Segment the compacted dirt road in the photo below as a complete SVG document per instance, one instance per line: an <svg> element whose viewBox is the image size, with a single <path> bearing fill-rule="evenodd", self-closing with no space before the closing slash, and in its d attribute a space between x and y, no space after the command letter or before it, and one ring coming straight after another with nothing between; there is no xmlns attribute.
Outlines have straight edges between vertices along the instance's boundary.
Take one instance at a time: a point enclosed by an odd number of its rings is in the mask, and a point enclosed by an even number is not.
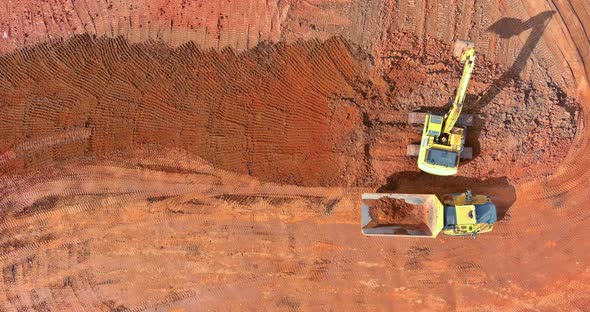
<svg viewBox="0 0 590 312"><path fill-rule="evenodd" d="M588 238L590 141L586 130L590 71L590 6L584 1L429 1L195 1L129 2L55 0L7 2L0 9L0 311L100 310L105 311L281 310L518 311L585 311L590 309L590 244ZM493 232L473 239L441 236L435 239L366 238L360 234L360 199L362 192L445 193L466 190L494 196L500 219ZM421 127L405 123L409 111L445 112L460 77L460 64L449 55L455 39L472 39L480 52L464 109L476 117L467 139L476 157L462 164L458 177L437 177L418 172L414 159L405 157L406 145L419 141Z"/></svg>

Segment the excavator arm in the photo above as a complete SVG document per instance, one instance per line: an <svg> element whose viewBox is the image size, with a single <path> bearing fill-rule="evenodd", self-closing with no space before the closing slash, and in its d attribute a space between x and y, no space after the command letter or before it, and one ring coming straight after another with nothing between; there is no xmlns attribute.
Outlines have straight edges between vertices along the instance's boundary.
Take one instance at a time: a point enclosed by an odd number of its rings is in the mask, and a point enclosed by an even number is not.
<svg viewBox="0 0 590 312"><path fill-rule="evenodd" d="M475 58L476 57L474 48L468 48L461 56L461 62L464 62L464 67L462 77L452 106L448 113L443 117L444 123L443 133L450 133L457 121L460 116L466 94L469 81L473 70Z"/></svg>
<svg viewBox="0 0 590 312"><path fill-rule="evenodd" d="M467 151L464 147L466 137L464 127L454 127L459 119L466 94L470 78L474 67L475 55L474 45L471 41L460 40L455 44L454 55L459 56L464 65L463 73L455 97L453 104L448 113L443 116L432 114L426 114L423 129L421 142L419 146L418 157L418 166L421 170L435 175L448 176L456 174L459 166L460 158L469 158Z"/></svg>

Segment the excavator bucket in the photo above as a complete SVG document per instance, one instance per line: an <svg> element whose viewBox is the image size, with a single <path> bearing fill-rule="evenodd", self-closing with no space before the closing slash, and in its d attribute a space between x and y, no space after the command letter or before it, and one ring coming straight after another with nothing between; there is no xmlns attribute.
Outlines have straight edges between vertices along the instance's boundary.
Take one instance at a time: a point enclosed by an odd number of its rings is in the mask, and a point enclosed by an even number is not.
<svg viewBox="0 0 590 312"><path fill-rule="evenodd" d="M464 51L468 50L470 48L474 48L475 46L474 42L473 41L463 40L460 39L455 42L453 48L453 56L457 58L461 57Z"/></svg>

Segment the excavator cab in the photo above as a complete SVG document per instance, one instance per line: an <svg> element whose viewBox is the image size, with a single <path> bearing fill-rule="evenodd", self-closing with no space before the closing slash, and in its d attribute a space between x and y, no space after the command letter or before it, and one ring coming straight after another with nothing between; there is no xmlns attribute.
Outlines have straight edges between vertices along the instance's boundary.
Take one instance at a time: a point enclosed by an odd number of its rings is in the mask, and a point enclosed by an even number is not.
<svg viewBox="0 0 590 312"><path fill-rule="evenodd" d="M442 126L443 117L430 114L426 116L424 130L422 135L422 139L418 156L418 166L421 170L435 175L444 176L449 176L457 173L465 138L464 134L465 132L463 128L455 127L448 133L442 133Z"/></svg>

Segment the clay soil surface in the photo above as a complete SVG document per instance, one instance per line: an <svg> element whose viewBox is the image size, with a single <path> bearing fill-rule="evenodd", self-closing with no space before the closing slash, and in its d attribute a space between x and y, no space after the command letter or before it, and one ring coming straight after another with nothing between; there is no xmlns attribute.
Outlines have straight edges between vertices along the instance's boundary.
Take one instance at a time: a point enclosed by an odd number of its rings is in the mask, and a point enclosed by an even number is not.
<svg viewBox="0 0 590 312"><path fill-rule="evenodd" d="M589 105L590 43L584 29L590 29L590 7L586 1L433 1L152 1L143 2L55 1L14 1L0 6L0 311L63 311L326 310L473 311L586 311L590 309L590 244L586 234L589 224L590 141L587 130ZM467 190L493 196L500 218L493 231L475 240L441 236L434 239L363 237L359 231L361 193L370 192L445 194ZM450 53L455 39L473 39L479 52L464 108L476 121L467 131L467 145L474 148L474 158L461 164L459 176L434 177L418 171L415 158L406 157L406 145L420 142L421 126L406 123L409 111L445 113L461 76L461 64ZM385 224L418 224L426 222L403 202L395 216L386 200L371 215Z"/></svg>

